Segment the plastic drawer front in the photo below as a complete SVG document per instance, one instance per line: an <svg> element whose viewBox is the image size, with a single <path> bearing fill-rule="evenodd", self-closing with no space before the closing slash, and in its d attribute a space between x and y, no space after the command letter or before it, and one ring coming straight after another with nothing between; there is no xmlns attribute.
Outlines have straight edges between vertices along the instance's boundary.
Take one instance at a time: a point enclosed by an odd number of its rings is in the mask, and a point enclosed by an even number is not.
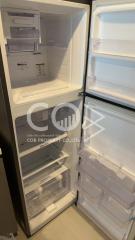
<svg viewBox="0 0 135 240"><path fill-rule="evenodd" d="M49 206L53 204L60 199L66 195L70 190L70 177L69 170L68 170L63 173L52 179L44 183L44 182L39 185L36 189L28 193L27 192L26 198L28 213L30 219L41 213L43 211Z"/></svg>
<svg viewBox="0 0 135 240"><path fill-rule="evenodd" d="M91 177L105 188L112 192L117 200L118 200L122 203L124 207L129 208L134 205L135 201L135 177L131 175L124 170L115 165L109 161L104 159L98 155L91 153L89 150L85 149L81 152L81 156L82 160L80 166L80 171L84 171Z"/></svg>
<svg viewBox="0 0 135 240"><path fill-rule="evenodd" d="M79 195L78 206L80 206L83 211L105 231L110 236L114 239L123 240L127 233L130 225L130 219L132 212L132 210L128 210L124 208L117 202L112 198L110 196L104 195L104 197L100 198L100 202L98 197L98 199L94 201L93 202L93 197L84 190L80 188Z"/></svg>

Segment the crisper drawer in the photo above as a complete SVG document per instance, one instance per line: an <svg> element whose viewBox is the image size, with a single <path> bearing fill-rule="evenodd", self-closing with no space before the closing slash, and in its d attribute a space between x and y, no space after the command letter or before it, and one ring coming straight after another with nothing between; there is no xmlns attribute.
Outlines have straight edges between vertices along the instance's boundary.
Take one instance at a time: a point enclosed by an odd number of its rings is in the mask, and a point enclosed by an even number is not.
<svg viewBox="0 0 135 240"><path fill-rule="evenodd" d="M127 208L129 208L134 205L135 201L135 177L129 174L125 171L104 158L92 153L86 148L80 153L82 160L80 166L80 171L84 171L91 177L105 188L112 192L117 200L118 200Z"/></svg>
<svg viewBox="0 0 135 240"><path fill-rule="evenodd" d="M70 173L68 169L67 170L46 182L42 182L37 188L30 192L26 194L26 201L27 205L28 215L30 219L41 213L42 211L47 210L47 209L50 205L54 204L54 209L55 207L55 202L57 201L66 195L70 190Z"/></svg>

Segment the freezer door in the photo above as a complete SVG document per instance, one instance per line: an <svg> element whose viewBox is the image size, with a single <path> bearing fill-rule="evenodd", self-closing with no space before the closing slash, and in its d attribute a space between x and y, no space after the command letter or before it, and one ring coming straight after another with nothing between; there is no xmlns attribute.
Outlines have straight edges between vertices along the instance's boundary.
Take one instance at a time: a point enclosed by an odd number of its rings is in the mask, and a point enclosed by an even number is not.
<svg viewBox="0 0 135 240"><path fill-rule="evenodd" d="M130 107L135 108L135 74L134 76L135 62L134 60L135 56L135 50L134 46L135 36L135 2L132 0L97 0L93 1L93 5L91 27L91 31L89 49L88 60L86 92L104 99L108 99L122 104Z"/></svg>
<svg viewBox="0 0 135 240"><path fill-rule="evenodd" d="M129 238L131 229L135 215L135 140L135 112L127 110L111 104L93 98L87 97L85 101L85 106L83 128L83 137L80 152L79 178L78 189L79 193L78 200L78 207L96 223L108 236L114 240L132 239L134 238Z"/></svg>

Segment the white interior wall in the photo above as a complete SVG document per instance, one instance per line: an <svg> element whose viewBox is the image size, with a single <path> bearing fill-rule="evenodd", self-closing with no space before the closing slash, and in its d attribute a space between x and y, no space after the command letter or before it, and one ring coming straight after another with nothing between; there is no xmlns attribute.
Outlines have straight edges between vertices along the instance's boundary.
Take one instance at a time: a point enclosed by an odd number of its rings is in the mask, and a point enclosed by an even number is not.
<svg viewBox="0 0 135 240"><path fill-rule="evenodd" d="M70 79L70 66L71 68L70 56L71 52L70 51L71 31L71 20L70 16L66 15L55 15L49 14L51 15L45 15L41 14L41 25L42 39L46 39L45 40L47 49L48 69L49 80L58 79L64 81L68 84L68 83ZM44 44L44 40L43 40L42 44Z"/></svg>
<svg viewBox="0 0 135 240"><path fill-rule="evenodd" d="M48 71L47 54L47 50L42 48L42 54L37 54L35 55L31 52L8 53L8 60L10 73L11 81L12 88L16 88L21 87L28 86L48 81ZM44 67L43 73L41 76L39 73L39 69L37 64L39 64L42 63L44 64L43 69ZM27 64L23 66L22 64ZM20 64L20 65L19 67L18 64Z"/></svg>

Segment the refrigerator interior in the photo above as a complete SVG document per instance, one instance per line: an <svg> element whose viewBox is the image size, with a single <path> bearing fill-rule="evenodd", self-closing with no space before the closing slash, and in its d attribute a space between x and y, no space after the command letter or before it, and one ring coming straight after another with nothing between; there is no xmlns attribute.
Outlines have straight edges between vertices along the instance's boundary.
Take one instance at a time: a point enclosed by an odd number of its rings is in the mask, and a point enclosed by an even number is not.
<svg viewBox="0 0 135 240"><path fill-rule="evenodd" d="M135 212L135 165L134 161L135 149L135 144L134 140L135 132L134 126L135 122L134 118L135 116L134 112L97 100L87 97L86 100L85 119L83 127L84 127L84 132L83 136L84 140L80 152L81 160L79 168L80 175L79 184L79 197L78 206L113 239L121 240L126 238L130 230Z"/></svg>
<svg viewBox="0 0 135 240"><path fill-rule="evenodd" d="M77 185L78 173L77 168L79 159L79 155L78 151L80 143L81 123L79 123L75 129L63 132L60 131L54 128L51 122L51 115L53 108L45 110L33 113L32 118L33 122L39 126L44 126L48 123L48 130L44 132L40 132L32 129L28 124L26 116L19 117L16 121L16 131L18 142L19 157L20 167L24 191L25 199L31 235L38 230L50 220L53 218L65 208L75 201L77 194ZM74 119L75 112L71 109L67 107L62 107L55 118L58 123L69 117ZM82 111L82 101L78 100L71 103ZM29 142L30 139L35 141Z"/></svg>
<svg viewBox="0 0 135 240"><path fill-rule="evenodd" d="M85 68L85 62L87 38L88 10L90 9L84 5L70 4L63 3L60 7L53 3L48 4L48 0L43 4L39 5L39 12L34 10L10 8L4 8L2 11L3 26L9 69L13 102L15 104L22 104L40 99L59 95L59 94L82 89L83 85L83 80Z"/></svg>
<svg viewBox="0 0 135 240"><path fill-rule="evenodd" d="M134 94L135 89L134 78L134 69L135 65L134 60L135 55L134 46L135 35L134 31L135 23L135 4L130 2L131 3L121 3L115 2L111 4L105 2L102 4L95 3L93 6L90 43L89 60L87 78L87 91L116 101L123 102L124 104L134 106L135 101Z"/></svg>

